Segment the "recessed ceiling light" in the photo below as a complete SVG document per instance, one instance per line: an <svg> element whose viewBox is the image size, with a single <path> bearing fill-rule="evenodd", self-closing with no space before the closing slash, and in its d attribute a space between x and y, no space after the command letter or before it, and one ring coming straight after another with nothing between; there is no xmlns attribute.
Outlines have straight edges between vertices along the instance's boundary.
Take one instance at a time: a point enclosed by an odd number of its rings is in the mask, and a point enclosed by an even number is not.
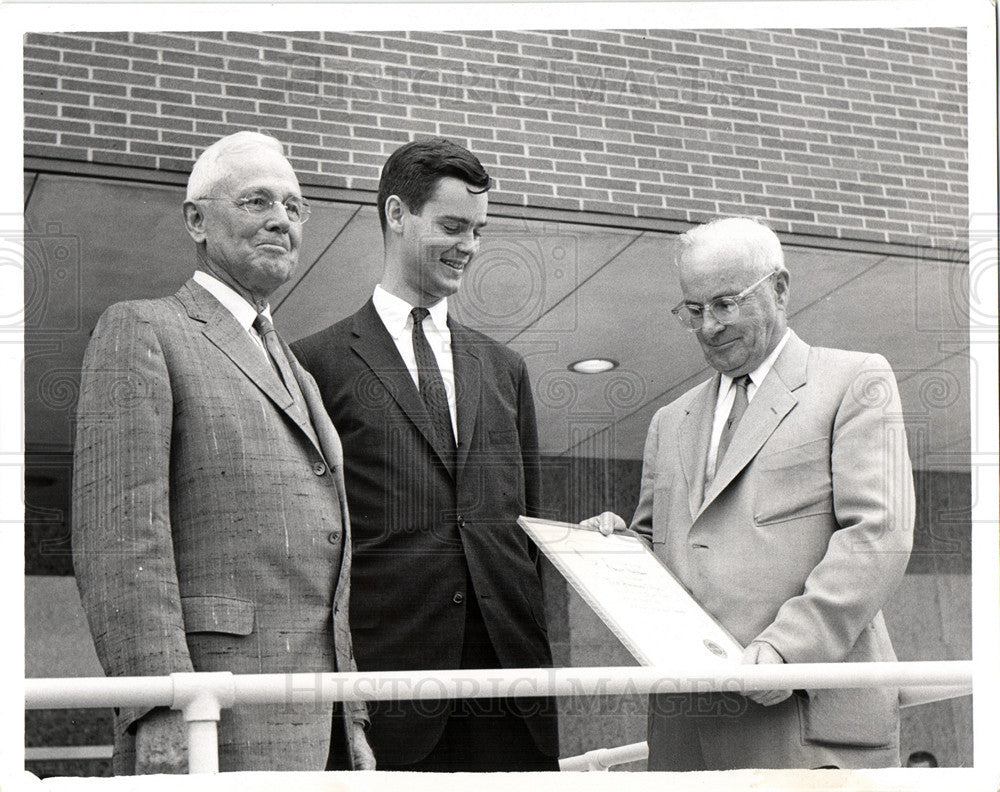
<svg viewBox="0 0 1000 792"><path fill-rule="evenodd" d="M594 358L580 360L573 363L568 366L570 370L578 373L589 374L596 374L605 372L616 368L618 365L617 361L607 359Z"/></svg>

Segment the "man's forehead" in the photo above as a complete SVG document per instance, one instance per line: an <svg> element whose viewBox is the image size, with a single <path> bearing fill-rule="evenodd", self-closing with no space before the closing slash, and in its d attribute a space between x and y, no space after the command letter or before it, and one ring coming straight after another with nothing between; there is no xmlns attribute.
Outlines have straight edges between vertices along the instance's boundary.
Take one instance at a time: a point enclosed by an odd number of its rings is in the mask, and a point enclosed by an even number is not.
<svg viewBox="0 0 1000 792"><path fill-rule="evenodd" d="M298 191L298 180L292 167L281 153L258 147L245 151L228 153L218 161L222 180L248 188L260 187L264 188L280 184L286 188L292 185Z"/></svg>
<svg viewBox="0 0 1000 792"><path fill-rule="evenodd" d="M455 213L459 215L463 215L480 210L485 213L488 203L488 192L480 191L468 183L458 178L445 176L438 180L429 198L428 203L440 204L438 208L441 214Z"/></svg>
<svg viewBox="0 0 1000 792"><path fill-rule="evenodd" d="M741 243L721 239L718 244L701 244L693 246L684 252L680 259L679 268L682 282L695 279L721 281L743 278L753 273L754 269L750 254Z"/></svg>

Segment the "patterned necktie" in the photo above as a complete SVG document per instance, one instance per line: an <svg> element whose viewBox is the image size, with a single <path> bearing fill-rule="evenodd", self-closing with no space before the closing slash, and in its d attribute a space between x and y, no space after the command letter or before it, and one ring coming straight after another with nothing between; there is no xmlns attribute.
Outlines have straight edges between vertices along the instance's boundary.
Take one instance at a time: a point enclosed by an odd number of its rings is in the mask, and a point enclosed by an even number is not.
<svg viewBox="0 0 1000 792"><path fill-rule="evenodd" d="M440 445L448 451L448 468L453 470L455 446L455 440L446 390L436 359L423 331L422 322L429 314L428 308L416 307L410 312L413 319L412 341L418 372L419 391L430 416Z"/></svg>
<svg viewBox="0 0 1000 792"><path fill-rule="evenodd" d="M750 382L750 375L744 375L735 379L733 383L736 387L735 397L731 410L720 437L716 459L716 471L720 464L744 413L748 405L748 386Z"/></svg>
<svg viewBox="0 0 1000 792"><path fill-rule="evenodd" d="M292 399L298 405L303 405L303 398L286 356L283 350L272 322L264 314L259 313L253 322L252 326L260 335L273 368L279 376Z"/></svg>

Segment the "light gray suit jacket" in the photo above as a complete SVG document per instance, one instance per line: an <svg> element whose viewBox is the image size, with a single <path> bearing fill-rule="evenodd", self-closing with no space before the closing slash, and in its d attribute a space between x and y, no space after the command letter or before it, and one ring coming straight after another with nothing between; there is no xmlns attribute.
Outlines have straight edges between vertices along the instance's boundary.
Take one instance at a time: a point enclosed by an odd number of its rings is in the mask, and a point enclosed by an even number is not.
<svg viewBox="0 0 1000 792"><path fill-rule="evenodd" d="M705 467L720 375L689 391L654 415L646 441L640 500L632 526L690 590L694 597L744 645L756 640L770 643L788 663L895 660L880 610L902 579L912 544L914 497L911 469L896 382L888 362L879 355L811 347L793 334L754 396L711 483L706 487ZM696 729L704 757L708 767L754 767L875 766L898 763L898 697L896 689L802 691L781 705L765 709L740 696L713 714L711 705L696 718L662 705L651 712L650 766L667 770L683 729Z"/></svg>
<svg viewBox="0 0 1000 792"><path fill-rule="evenodd" d="M161 675L192 670L249 673L347 671L355 669L348 620L351 546L339 437L325 412L312 377L287 353L306 403L304 411L295 405L261 350L226 308L192 279L170 298L114 304L104 313L94 332L83 363L73 483L73 550L77 580L99 657L108 675ZM334 722L332 707L311 703L306 706L241 707L223 711L219 732L220 769L323 770L326 764ZM115 773L133 772L134 723L148 710L124 708L117 711ZM342 720L345 733L332 735L337 743L352 739L351 721L366 719L364 705L357 705Z"/></svg>

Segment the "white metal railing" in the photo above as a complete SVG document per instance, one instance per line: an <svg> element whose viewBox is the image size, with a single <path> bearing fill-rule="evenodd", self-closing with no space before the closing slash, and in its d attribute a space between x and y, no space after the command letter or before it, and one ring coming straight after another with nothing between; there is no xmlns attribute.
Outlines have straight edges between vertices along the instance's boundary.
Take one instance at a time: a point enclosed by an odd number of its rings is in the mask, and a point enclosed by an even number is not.
<svg viewBox="0 0 1000 792"><path fill-rule="evenodd" d="M25 709L165 706L181 710L188 725L189 773L218 772L217 723L221 709L238 704L306 704L363 701L553 696L611 695L656 693L878 687L920 688L913 703L971 693L972 661L923 661L895 663L840 663L737 666L733 668L620 667L464 670L427 672L319 673L236 675L226 672L179 673L164 677L25 679Z"/></svg>
<svg viewBox="0 0 1000 792"><path fill-rule="evenodd" d="M648 746L645 741L611 748L597 748L577 756L568 757L560 760L560 771L605 771L615 766L648 759ZM909 707L966 696L972 693L971 685L942 685L938 686L905 687L900 689L900 707Z"/></svg>

